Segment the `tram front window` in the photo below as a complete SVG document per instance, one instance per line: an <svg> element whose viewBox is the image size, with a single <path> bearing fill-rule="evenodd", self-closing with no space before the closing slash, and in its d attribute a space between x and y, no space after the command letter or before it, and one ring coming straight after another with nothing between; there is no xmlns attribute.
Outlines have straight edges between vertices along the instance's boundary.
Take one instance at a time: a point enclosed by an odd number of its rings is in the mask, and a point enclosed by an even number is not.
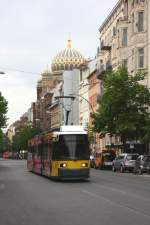
<svg viewBox="0 0 150 225"><path fill-rule="evenodd" d="M60 135L59 137L59 141L54 143L53 146L53 159L56 160L88 160L90 156L89 155L89 147L87 135L80 135L82 134L75 135L69 134L71 135Z"/></svg>

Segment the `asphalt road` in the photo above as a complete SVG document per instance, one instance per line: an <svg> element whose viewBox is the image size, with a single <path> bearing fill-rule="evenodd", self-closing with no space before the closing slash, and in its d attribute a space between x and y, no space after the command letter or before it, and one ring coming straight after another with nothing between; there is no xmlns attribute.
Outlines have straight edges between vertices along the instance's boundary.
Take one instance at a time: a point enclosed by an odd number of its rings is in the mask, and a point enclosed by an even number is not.
<svg viewBox="0 0 150 225"><path fill-rule="evenodd" d="M127 173L123 174L118 173L114 173L110 171L91 170L91 179L87 182L72 182L56 182L34 174L27 171L25 161L4 161L0 160L0 225L128 225L150 225L150 176L146 175L142 176Z"/></svg>

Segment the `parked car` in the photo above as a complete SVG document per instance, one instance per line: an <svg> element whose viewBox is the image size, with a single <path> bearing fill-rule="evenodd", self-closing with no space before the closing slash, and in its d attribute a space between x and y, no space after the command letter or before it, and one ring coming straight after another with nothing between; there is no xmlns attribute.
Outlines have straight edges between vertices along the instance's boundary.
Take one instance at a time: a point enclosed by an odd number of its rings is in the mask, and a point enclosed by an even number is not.
<svg viewBox="0 0 150 225"><path fill-rule="evenodd" d="M115 159L116 155L116 152L113 150L104 150L102 153L102 160L101 169L106 169L104 168L111 169L112 168L112 164L114 159Z"/></svg>
<svg viewBox="0 0 150 225"><path fill-rule="evenodd" d="M113 160L114 160L116 156L116 152L113 150L103 150L100 152L96 152L94 156L94 168L97 169L103 169L108 168L106 169L111 169Z"/></svg>
<svg viewBox="0 0 150 225"><path fill-rule="evenodd" d="M140 155L135 162L135 164L133 172L135 174L137 173L141 175L142 174L145 172L148 173L150 173L150 155Z"/></svg>
<svg viewBox="0 0 150 225"><path fill-rule="evenodd" d="M130 172L132 172L134 168L136 159L138 158L139 154L133 154L123 153L125 154L121 154L117 157L115 159L112 164L112 171L114 171L114 172L118 170L119 171L123 173L124 172L128 170Z"/></svg>

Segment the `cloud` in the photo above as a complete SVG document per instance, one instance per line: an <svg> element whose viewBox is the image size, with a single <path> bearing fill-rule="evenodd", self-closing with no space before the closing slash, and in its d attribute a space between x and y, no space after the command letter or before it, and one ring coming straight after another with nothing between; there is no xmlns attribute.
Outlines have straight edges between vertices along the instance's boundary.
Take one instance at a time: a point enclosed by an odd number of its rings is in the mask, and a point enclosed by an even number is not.
<svg viewBox="0 0 150 225"><path fill-rule="evenodd" d="M8 112L7 116L9 120L8 121L9 126L12 122L13 122L19 119L22 114L27 111L30 106L31 108L31 102L35 101L36 99L36 90L31 87L24 86L26 87L21 86L16 88L14 85L13 87L6 90L7 89L3 90L2 89L2 93L5 98L8 99Z"/></svg>
<svg viewBox="0 0 150 225"><path fill-rule="evenodd" d="M97 47L99 44L99 38L98 29L101 24L114 6L117 0L105 0L104 2L99 0L21 0L12 0L14 1L6 0L1 2L0 25L1 36L0 37L0 71L4 70L7 74L0 77L0 90L9 103L9 108L8 117L10 118L9 122L12 122L20 117L30 106L31 102L36 99L36 85L41 73L47 63L50 66L52 58L57 54L57 52L66 47L66 42L70 31L71 34L73 47L81 51L82 54L87 58L92 58L95 56ZM27 71L25 72L20 72L18 71ZM14 70L15 68L18 72Z"/></svg>

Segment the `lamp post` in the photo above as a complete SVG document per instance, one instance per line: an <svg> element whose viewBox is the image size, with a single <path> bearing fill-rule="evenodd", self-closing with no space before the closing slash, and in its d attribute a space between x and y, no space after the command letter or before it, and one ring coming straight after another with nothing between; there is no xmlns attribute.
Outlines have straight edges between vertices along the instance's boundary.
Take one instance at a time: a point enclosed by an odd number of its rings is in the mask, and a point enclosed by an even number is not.
<svg viewBox="0 0 150 225"><path fill-rule="evenodd" d="M55 99L67 98L70 99L75 100L76 97L80 97L87 102L90 107L93 113L94 111L92 104L89 102L90 101L82 96L83 95L77 94L71 94L67 96L56 96ZM64 124L68 125L68 120L70 111L68 110L66 110L66 123ZM93 138L94 136L94 144L96 141L95 132Z"/></svg>
<svg viewBox="0 0 150 225"><path fill-rule="evenodd" d="M92 104L89 102L90 101L81 95L79 94L72 94L71 96L75 98L75 96L77 96L81 98L87 102L90 107L92 111L93 114L94 110ZM94 142L95 144L96 140L95 132L93 134Z"/></svg>
<svg viewBox="0 0 150 225"><path fill-rule="evenodd" d="M75 100L75 96L76 96L80 97L88 103L93 113L94 111L92 104L89 102L90 101L82 96L83 95L77 94L72 94L69 96L74 97Z"/></svg>

